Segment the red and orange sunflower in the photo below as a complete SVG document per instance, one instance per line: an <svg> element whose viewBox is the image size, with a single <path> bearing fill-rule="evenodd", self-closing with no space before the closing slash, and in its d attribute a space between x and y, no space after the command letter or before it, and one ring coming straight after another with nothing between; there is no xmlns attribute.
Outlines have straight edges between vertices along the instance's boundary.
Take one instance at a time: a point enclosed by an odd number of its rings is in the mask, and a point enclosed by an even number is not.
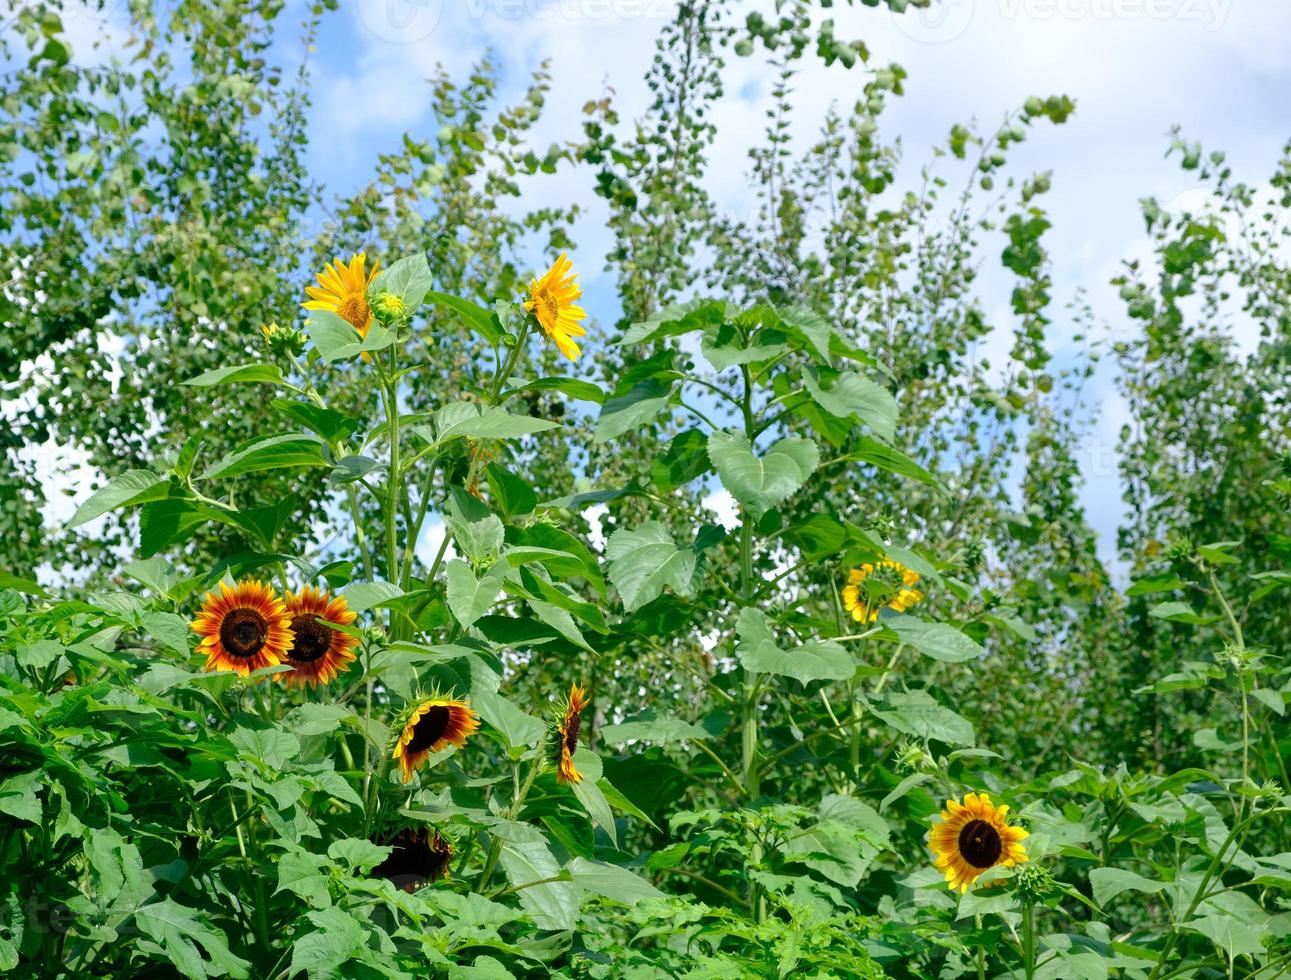
<svg viewBox="0 0 1291 980"><path fill-rule="evenodd" d="M232 587L220 582L219 593L209 592L190 628L202 637L197 648L207 656L205 670L233 670L243 677L261 668L279 665L294 639L290 616L283 602L268 585L257 580L246 580Z"/></svg>
<svg viewBox="0 0 1291 980"><path fill-rule="evenodd" d="M417 706L409 715L395 742L392 758L400 763L403 783L409 782L414 772L432 754L452 745L460 749L464 747L466 739L477 731L480 725L478 717L465 701L433 694Z"/></svg>
<svg viewBox="0 0 1291 980"><path fill-rule="evenodd" d="M573 760L581 731L581 713L589 702L587 690L573 683L563 709L559 713L555 722L550 726L548 738L548 759L557 771L557 781L563 783L580 783L583 777L574 765Z"/></svg>
<svg viewBox="0 0 1291 980"><path fill-rule="evenodd" d="M350 625L356 618L356 613L349 609L345 598L305 586L297 596L287 591L285 605L290 616L294 639L281 661L296 669L277 675L288 687L302 687L328 683L356 659L352 651L358 642L357 638L326 626L324 622Z"/></svg>

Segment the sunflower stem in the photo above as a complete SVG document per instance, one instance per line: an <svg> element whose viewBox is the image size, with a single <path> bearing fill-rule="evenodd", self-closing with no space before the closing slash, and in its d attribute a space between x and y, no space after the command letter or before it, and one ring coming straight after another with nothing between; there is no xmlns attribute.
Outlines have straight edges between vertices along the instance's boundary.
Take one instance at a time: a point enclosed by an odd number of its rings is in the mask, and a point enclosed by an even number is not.
<svg viewBox="0 0 1291 980"><path fill-rule="evenodd" d="M541 766L541 758L535 758L525 782L514 796L512 805L503 812L503 819L514 821L519 814L524 801L534 782ZM499 860L503 842L501 837L494 833L484 868L474 890L478 894L482 894L487 887ZM518 762L514 769L513 775L518 777Z"/></svg>
<svg viewBox="0 0 1291 980"><path fill-rule="evenodd" d="M389 443L388 495L385 503L387 563L387 579L396 584L400 576L399 552L397 534L397 519L400 503L402 480L400 469L400 442L398 401L397 344L390 347L390 373L380 372ZM389 633L393 640L401 639L400 631L402 625L394 608L389 611Z"/></svg>

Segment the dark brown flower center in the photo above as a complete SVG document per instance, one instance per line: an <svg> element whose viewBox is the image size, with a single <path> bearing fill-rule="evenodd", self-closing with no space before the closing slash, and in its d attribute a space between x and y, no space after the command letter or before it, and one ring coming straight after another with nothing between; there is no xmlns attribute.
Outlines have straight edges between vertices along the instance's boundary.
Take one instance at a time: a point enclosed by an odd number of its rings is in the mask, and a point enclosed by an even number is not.
<svg viewBox="0 0 1291 980"><path fill-rule="evenodd" d="M420 752L428 749L442 738L448 730L451 719L451 712L449 706L437 705L428 709L416 723L413 730L413 737L406 747L407 752L412 753Z"/></svg>
<svg viewBox="0 0 1291 980"><path fill-rule="evenodd" d="M311 663L323 657L330 648L332 637L332 630L321 624L315 614L307 613L294 616L291 624L294 635L293 645L289 653L289 658L294 661L305 663Z"/></svg>
<svg viewBox="0 0 1291 980"><path fill-rule="evenodd" d="M994 826L980 819L970 820L961 830L958 839L959 851L966 861L974 867L983 869L993 867L998 861L1002 852L1002 838Z"/></svg>
<svg viewBox="0 0 1291 980"><path fill-rule="evenodd" d="M565 728L564 743L566 749L572 755L575 751L577 747L581 728L581 713L573 712L567 720Z"/></svg>
<svg viewBox="0 0 1291 980"><path fill-rule="evenodd" d="M263 616L255 610L247 608L237 608L226 614L220 624L219 633L221 644L229 655L239 658L251 658L260 652L268 638L269 624Z"/></svg>
<svg viewBox="0 0 1291 980"><path fill-rule="evenodd" d="M423 831L410 829L401 831L386 843L393 846L390 855L373 869L373 876L388 878L398 887L411 892L417 885L444 877L452 856L452 846L437 832L430 834Z"/></svg>

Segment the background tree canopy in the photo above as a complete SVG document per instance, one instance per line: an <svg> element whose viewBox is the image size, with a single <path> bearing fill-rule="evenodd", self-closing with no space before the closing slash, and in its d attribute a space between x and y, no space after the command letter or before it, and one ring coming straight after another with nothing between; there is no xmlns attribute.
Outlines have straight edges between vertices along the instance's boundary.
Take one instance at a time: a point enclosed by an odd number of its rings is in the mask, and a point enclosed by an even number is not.
<svg viewBox="0 0 1291 980"><path fill-rule="evenodd" d="M111 12L129 31L101 60L74 49L66 23L99 3L12 3L0 39L6 82L0 110L0 390L8 423L0 457L0 764L1 963L19 975L350 976L1278 976L1288 968L1287 586L1291 584L1291 142L1270 174L1234 174L1224 156L1174 131L1161 146L1197 184L1196 200L1139 204L1151 247L1108 277L1123 307L1095 312L1084 296L1056 296L1047 195L1064 168L1025 169L1078 110L1068 94L1020 92L995 125L956 124L923 160L903 146L888 121L908 76L842 32L826 2L679 2L660 23L642 111L628 116L610 87L575 105L548 101L557 52L517 90L505 53L482 51L473 71L402 82L430 86L433 123L388 146L361 187L327 188L310 172L307 121L321 82L310 58L337 2L130 3ZM282 665L215 657L237 646L217 595L254 579L284 599L247 615L330 636L342 677L317 687L292 685ZM1110 369L1129 412L1114 454L1125 514L1109 554L1081 495L1091 379ZM562 252L587 276L578 238L605 234L613 303L587 307L581 357L565 359L550 339L543 271ZM948 892L927 842L965 810L999 842L1006 818L977 793L1005 801L1031 834L1025 865L956 845L985 881ZM762 133L731 160L722 95L751 58L772 78ZM359 295L372 318L300 308L318 272L361 253L380 273ZM83 463L75 517L53 525L33 450L55 444ZM840 87L805 144L790 132L815 110L799 83L823 64ZM307 585L345 597L334 621L292 605ZM464 740L420 726L460 710L483 723ZM733 214L712 193L719 181L746 181L753 206ZM431 745L429 768L402 782L391 756ZM917 17L929 2L864 0L872 16ZM570 138L543 149L534 134L555 114Z"/></svg>

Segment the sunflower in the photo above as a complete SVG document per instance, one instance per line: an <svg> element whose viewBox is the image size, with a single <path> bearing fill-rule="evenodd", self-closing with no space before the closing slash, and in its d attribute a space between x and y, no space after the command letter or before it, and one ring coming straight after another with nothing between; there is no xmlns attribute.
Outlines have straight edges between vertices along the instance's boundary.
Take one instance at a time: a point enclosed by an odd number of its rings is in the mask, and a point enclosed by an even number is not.
<svg viewBox="0 0 1291 980"><path fill-rule="evenodd" d="M288 591L285 598L286 609L290 615L294 640L281 660L296 669L277 675L286 685L302 687L328 683L357 658L351 651L358 644L356 638L324 625L322 621L348 625L356 619L356 613L349 609L344 598L306 586L297 597Z"/></svg>
<svg viewBox="0 0 1291 980"><path fill-rule="evenodd" d="M449 876L449 869L454 852L451 842L436 830L428 828L409 828L400 831L383 842L392 847L391 854L372 869L372 876L389 879L398 888L410 893L424 883L437 881Z"/></svg>
<svg viewBox="0 0 1291 980"><path fill-rule="evenodd" d="M1000 865L1008 867L1027 862L1028 858L1020 841L1029 836L1027 830L1006 824L1008 805L994 806L986 794L967 793L962 804L950 799L941 813L941 822L935 824L929 834L928 844L937 856L935 866L944 872L949 887L964 893L975 880L988 869Z"/></svg>
<svg viewBox="0 0 1291 980"><path fill-rule="evenodd" d="M246 580L232 587L220 582L220 594L208 593L190 628L202 637L197 648L207 656L206 670L234 670L243 677L260 668L279 665L294 640L290 616L283 602L268 585L257 580Z"/></svg>
<svg viewBox="0 0 1291 980"><path fill-rule="evenodd" d="M918 573L897 562L887 559L882 559L875 563L866 563L850 571L847 584L842 591L845 609L858 621L874 622L878 617L879 609L884 606L901 613L924 600L924 593L915 587L921 578Z"/></svg>
<svg viewBox="0 0 1291 980"><path fill-rule="evenodd" d="M477 731L481 722L465 701L433 695L417 706L408 716L395 742L392 758L399 761L405 783L410 781L415 770L433 753L440 751L450 744L463 749L466 739Z"/></svg>
<svg viewBox="0 0 1291 980"><path fill-rule="evenodd" d="M553 340L562 354L572 361L577 360L581 350L572 338L584 336L586 332L579 322L587 317L586 312L574 303L583 295L575 281L576 277L566 253L562 252L547 272L540 278L532 280L530 286L530 299L525 302L525 309L534 314L545 333Z"/></svg>
<svg viewBox="0 0 1291 980"><path fill-rule="evenodd" d="M319 286L306 286L306 293L311 299L301 305L305 310L323 310L333 312L348 322L365 338L373 321L372 312L368 302L368 289L377 273L380 262L374 262L372 269L365 275L366 253L357 253L346 264L338 257L316 276Z"/></svg>
<svg viewBox="0 0 1291 980"><path fill-rule="evenodd" d="M573 756L577 748L581 727L581 713L588 703L587 691L576 683L572 684L564 707L557 716L557 720L550 726L548 738L548 759L557 770L557 781L564 783L580 783L583 777L573 765Z"/></svg>

